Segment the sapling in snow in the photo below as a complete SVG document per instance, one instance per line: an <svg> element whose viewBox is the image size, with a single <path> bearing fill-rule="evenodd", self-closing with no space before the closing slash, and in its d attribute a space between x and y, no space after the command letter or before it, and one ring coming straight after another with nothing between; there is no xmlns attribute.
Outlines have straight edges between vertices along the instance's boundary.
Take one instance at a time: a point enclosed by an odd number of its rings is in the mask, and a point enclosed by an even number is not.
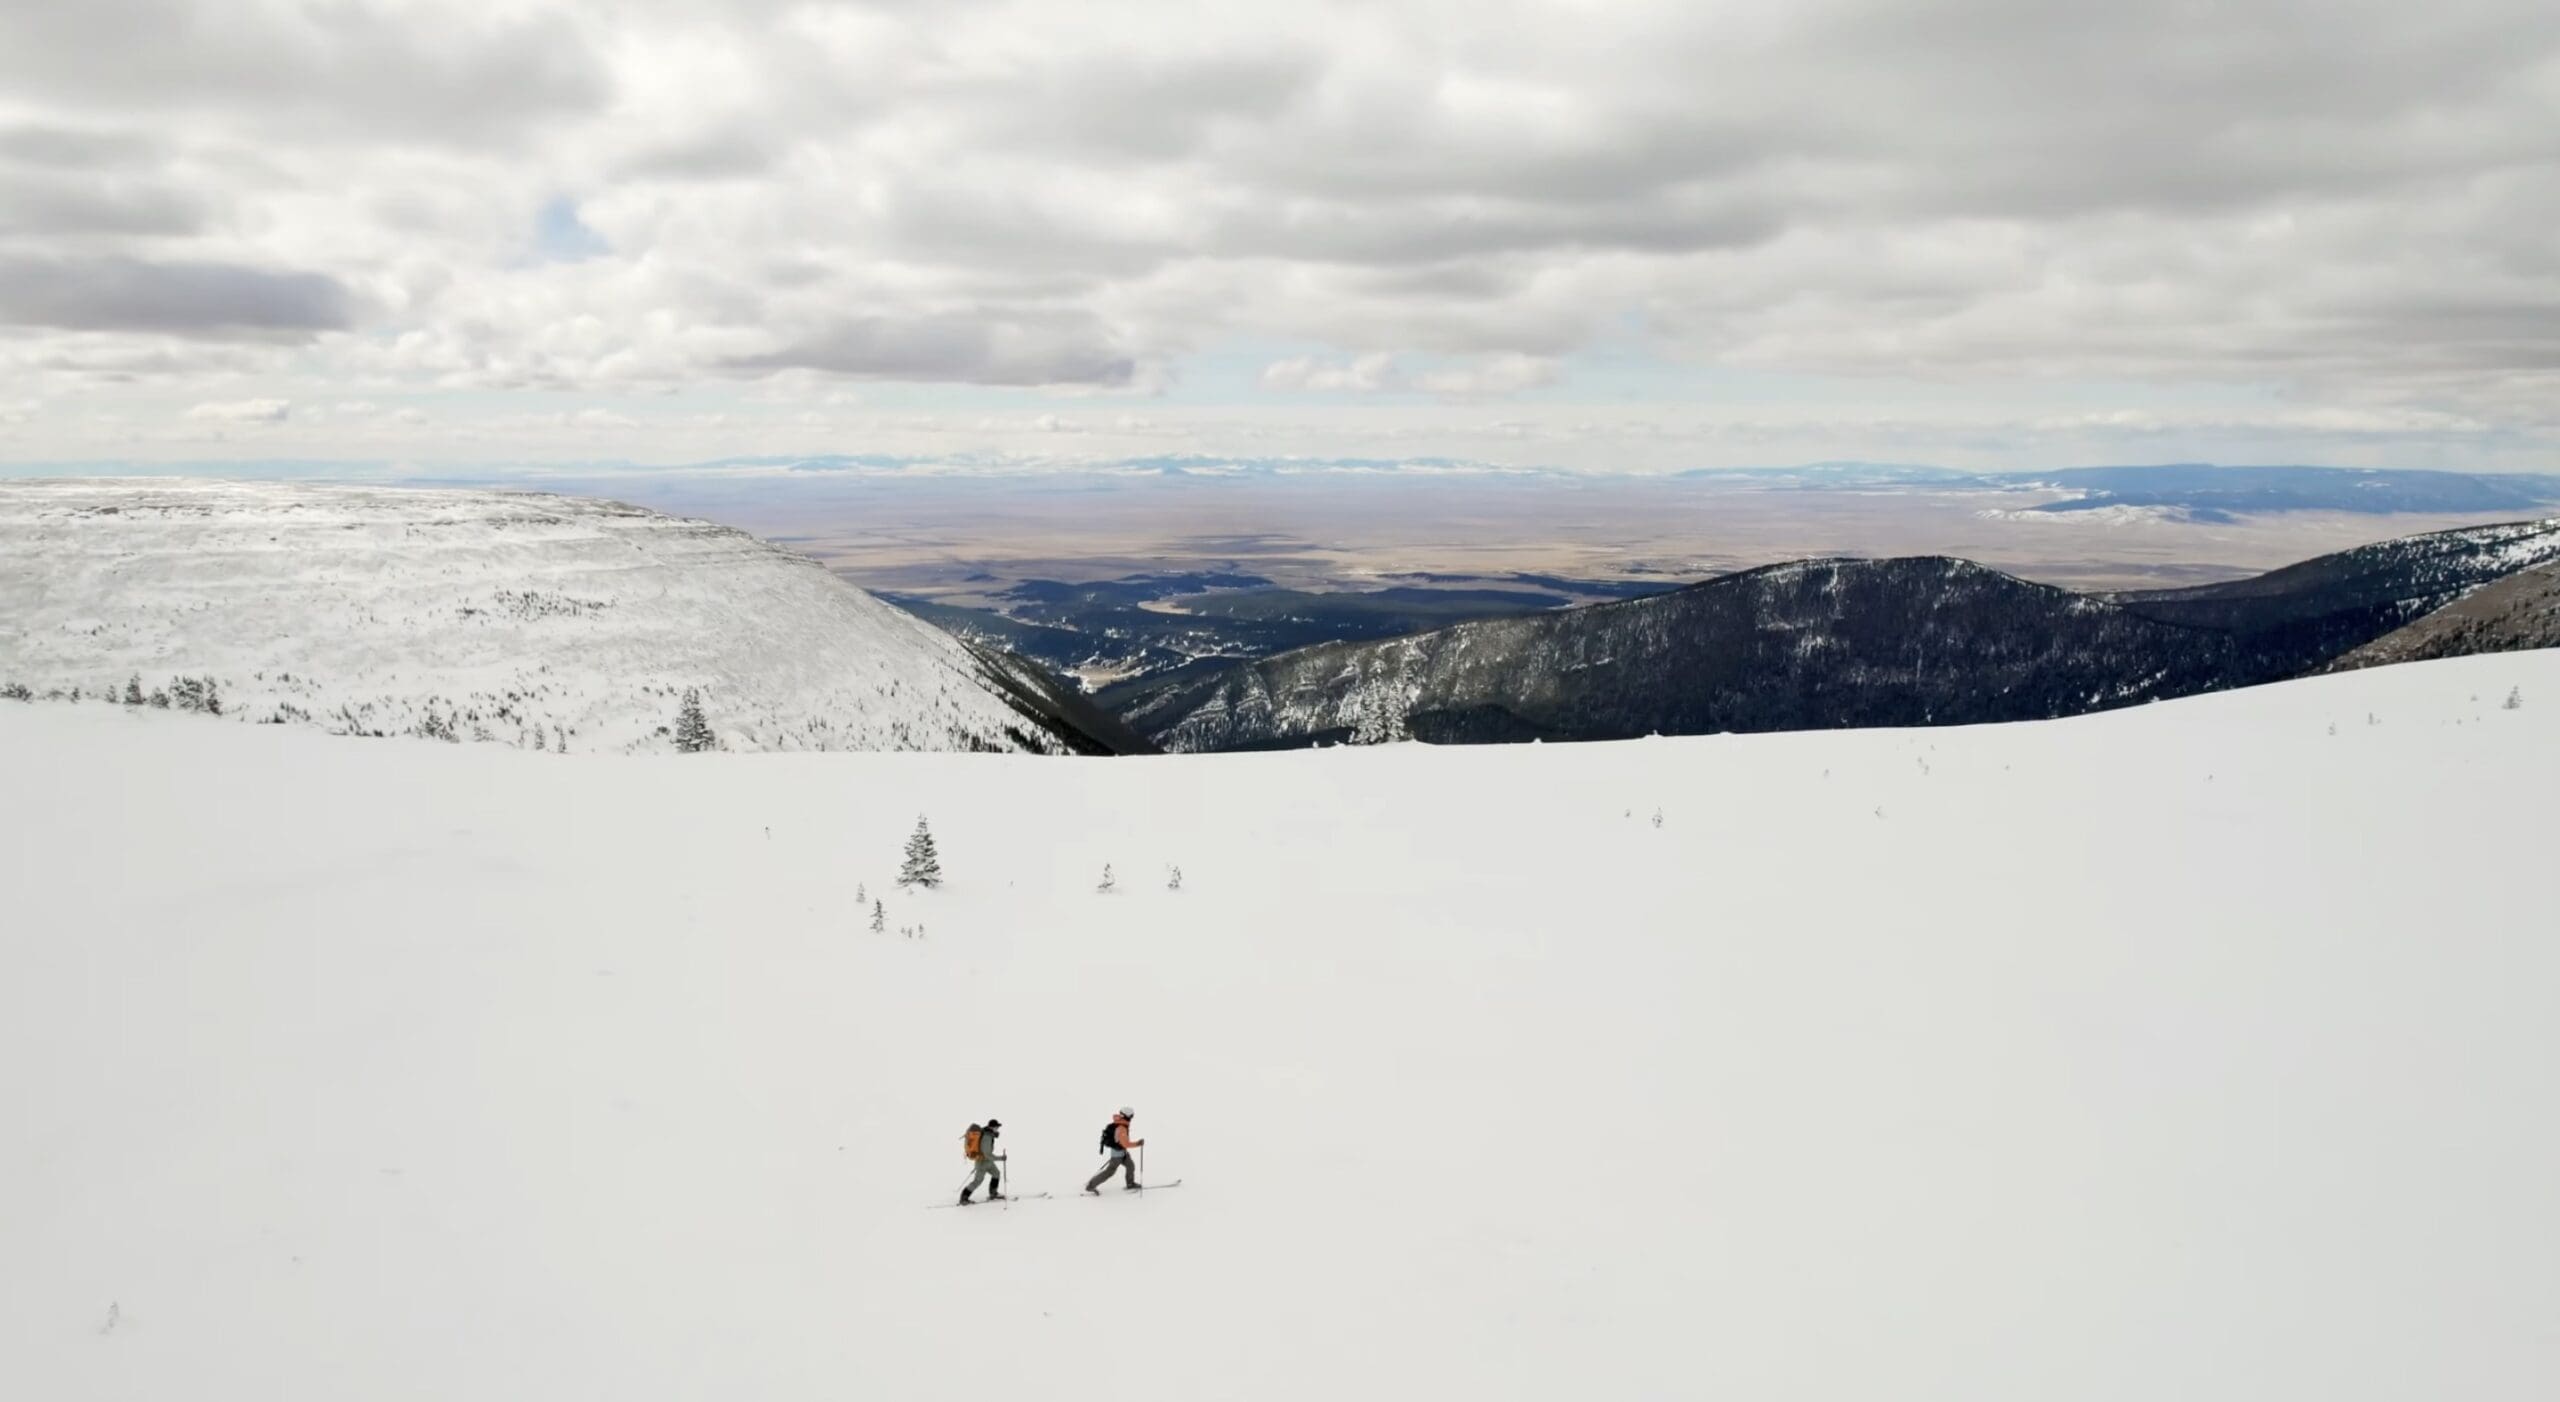
<svg viewBox="0 0 2560 1402"><path fill-rule="evenodd" d="M1110 894L1116 889L1116 880L1111 865L1106 863L1103 869L1101 879L1096 889L1099 893Z"/></svg>
<svg viewBox="0 0 2560 1402"><path fill-rule="evenodd" d="M901 886L939 887L943 875L938 860L938 852L925 818L920 815L917 825L906 844L899 880Z"/></svg>
<svg viewBox="0 0 2560 1402"><path fill-rule="evenodd" d="M716 736L709 726L703 711L699 689L689 687L683 695L674 733L675 746L679 753L698 753L713 750L717 745Z"/></svg>
<svg viewBox="0 0 2560 1402"><path fill-rule="evenodd" d="M2509 694L2502 704L2502 709L2511 711L2521 709L2522 703L2520 686L2512 687Z"/></svg>

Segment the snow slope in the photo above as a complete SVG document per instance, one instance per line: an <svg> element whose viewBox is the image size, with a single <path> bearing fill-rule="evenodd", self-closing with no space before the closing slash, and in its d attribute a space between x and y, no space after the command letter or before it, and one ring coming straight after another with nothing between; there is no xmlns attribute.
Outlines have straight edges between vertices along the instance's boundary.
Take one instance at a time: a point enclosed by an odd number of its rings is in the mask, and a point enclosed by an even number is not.
<svg viewBox="0 0 2560 1402"><path fill-rule="evenodd" d="M2560 1385L2560 945L2546 881L2560 761L2560 652L2390 667L2053 723L1446 750L1410 746L1078 764L966 755L539 756L82 706L0 706L0 1107L0 1395L34 1399L1360 1398L2548 1399ZM999 1114L1022 1186L1071 1192L1108 1110L1127 1100L1171 1193L948 1211L964 1124ZM930 811L952 887L887 899L888 935L861 928L851 894L885 881L918 810Z"/></svg>
<svg viewBox="0 0 2560 1402"><path fill-rule="evenodd" d="M734 530L603 501L514 492L435 491L193 481L0 481L0 683L95 696L139 675L146 692L181 676L213 676L231 719L305 721L340 733L399 734L435 728L525 748L567 740L573 749L664 749L683 690L699 686L712 727L731 749L1067 749L1060 736L1007 705L966 646L799 557Z"/></svg>

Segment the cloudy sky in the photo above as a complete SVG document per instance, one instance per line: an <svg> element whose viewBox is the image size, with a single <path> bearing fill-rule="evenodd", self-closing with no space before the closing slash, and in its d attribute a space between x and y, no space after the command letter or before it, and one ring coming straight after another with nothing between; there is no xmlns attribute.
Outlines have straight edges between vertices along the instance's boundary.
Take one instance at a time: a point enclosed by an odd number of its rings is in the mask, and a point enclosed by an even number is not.
<svg viewBox="0 0 2560 1402"><path fill-rule="evenodd" d="M1848 457L1990 466L2188 458L2560 470L2560 11L2550 0L2141 0L2090 6L2047 0L1405 0L1360 4L691 0L553 5L365 0L88 0L0 4L0 461L678 462L744 453L1434 455L1633 471Z"/></svg>

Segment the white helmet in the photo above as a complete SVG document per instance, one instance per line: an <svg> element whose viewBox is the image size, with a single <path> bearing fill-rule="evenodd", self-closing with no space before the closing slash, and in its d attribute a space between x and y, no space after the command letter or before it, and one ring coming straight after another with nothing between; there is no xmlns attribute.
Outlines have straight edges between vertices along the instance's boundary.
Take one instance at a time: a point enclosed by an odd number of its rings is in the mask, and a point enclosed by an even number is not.
<svg viewBox="0 0 2560 1402"><path fill-rule="evenodd" d="M1118 1112L1119 1116L1123 1118L1134 1118L1134 1111L1131 1107L1124 1106Z"/></svg>

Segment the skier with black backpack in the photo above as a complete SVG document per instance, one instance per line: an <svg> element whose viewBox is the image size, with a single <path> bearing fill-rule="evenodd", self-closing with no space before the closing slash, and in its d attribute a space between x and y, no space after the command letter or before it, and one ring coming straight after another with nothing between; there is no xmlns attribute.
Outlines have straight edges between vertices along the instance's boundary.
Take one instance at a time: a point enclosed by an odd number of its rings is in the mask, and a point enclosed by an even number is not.
<svg viewBox="0 0 2560 1402"><path fill-rule="evenodd" d="M1001 1171L998 1166L1006 1159L995 1148L1002 1123L991 1116L983 1125L971 1124L964 1135L964 1154L973 1166L972 1178L959 1194L959 1205L970 1205L974 1193L981 1183L987 1184L989 1201L1004 1201L1006 1196L1001 1192Z"/></svg>
<svg viewBox="0 0 2560 1402"><path fill-rule="evenodd" d="M1124 1175L1124 1191L1138 1191L1142 1185L1137 1181L1135 1165L1130 1150L1143 1146L1144 1140L1131 1138L1130 1131L1135 1111L1124 1106L1102 1130L1098 1148L1108 1156L1102 1169L1085 1185L1084 1193L1099 1196L1099 1188L1116 1170Z"/></svg>

